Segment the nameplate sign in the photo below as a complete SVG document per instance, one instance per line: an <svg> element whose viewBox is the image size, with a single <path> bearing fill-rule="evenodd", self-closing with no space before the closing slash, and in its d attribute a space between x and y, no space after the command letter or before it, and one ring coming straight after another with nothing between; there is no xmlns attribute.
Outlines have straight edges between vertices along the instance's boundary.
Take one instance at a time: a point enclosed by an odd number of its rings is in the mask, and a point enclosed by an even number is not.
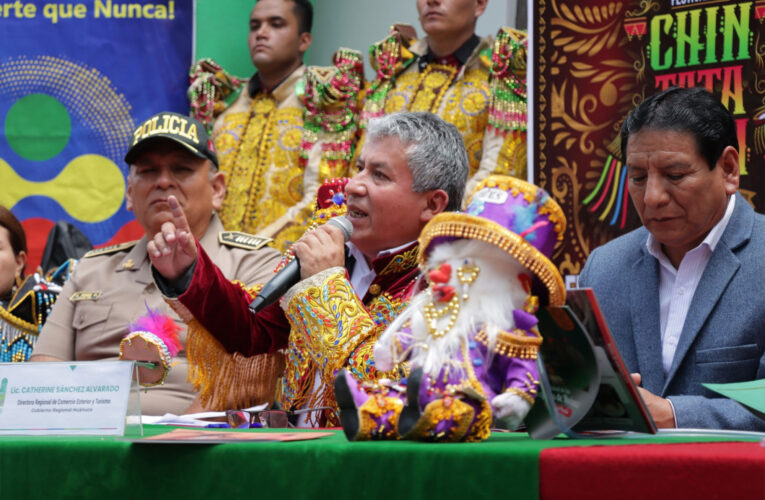
<svg viewBox="0 0 765 500"><path fill-rule="evenodd" d="M131 388L133 363L125 361L92 361L80 362L0 363L0 435L124 435L129 392Z"/></svg>

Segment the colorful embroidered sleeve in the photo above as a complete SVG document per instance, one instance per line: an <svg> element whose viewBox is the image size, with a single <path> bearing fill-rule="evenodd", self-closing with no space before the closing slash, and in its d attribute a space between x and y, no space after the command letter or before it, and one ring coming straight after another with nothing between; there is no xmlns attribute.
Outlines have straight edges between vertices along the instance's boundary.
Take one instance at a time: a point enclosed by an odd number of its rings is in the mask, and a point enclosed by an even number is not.
<svg viewBox="0 0 765 500"><path fill-rule="evenodd" d="M366 308L348 280L344 268L332 268L316 275L293 288L283 299L283 306L293 329L293 333L305 346L308 353L317 365L323 380L329 382L333 380L336 370L346 367L360 380L375 380L381 376L396 375L379 373L374 368L373 348L377 339L401 308L402 304L383 293Z"/></svg>
<svg viewBox="0 0 765 500"><path fill-rule="evenodd" d="M509 28L501 28L495 41L491 56L490 98L488 123L483 140L483 153L478 172L471 178L465 193L466 198L470 195L477 184L490 174L511 175L525 180L527 174L526 159L527 100L525 79L526 71L526 33Z"/></svg>
<svg viewBox="0 0 765 500"><path fill-rule="evenodd" d="M394 298L387 293L383 293L369 305L368 310L375 324L375 331L352 352L348 360L346 367L358 380L373 381L383 378L396 380L404 373L408 372L408 363L404 362L394 365L390 371L384 372L377 369L374 359L374 347L377 341L393 320L404 308L407 304L407 300L401 300L401 297ZM396 340L397 355L394 359L399 360L404 349L400 342ZM409 290L402 291L402 296L409 294Z"/></svg>
<svg viewBox="0 0 765 500"><path fill-rule="evenodd" d="M288 292L282 300L282 306L292 327L293 335L299 337L307 349L309 355L318 366L324 378L331 378L336 370L344 367L352 352L365 340L376 332L376 325L347 278L345 269L337 267L329 269L301 282Z"/></svg>
<svg viewBox="0 0 765 500"><path fill-rule="evenodd" d="M360 52L342 48L335 52L332 67L321 67L313 66L306 69L305 84L300 98L305 107L304 126L301 160L309 164L316 163L315 169L318 173L318 185L327 179L346 177L353 152L353 146L358 122L359 108L359 94L363 81L363 62Z"/></svg>
<svg viewBox="0 0 765 500"><path fill-rule="evenodd" d="M409 49L416 39L416 32L412 26L401 24L391 26L390 34L384 39L370 46L369 51L370 64L377 74L375 78L366 89L364 99L363 109L361 115L361 125L362 129L370 119L385 115L384 107L387 96L394 84L394 78L417 59Z"/></svg>

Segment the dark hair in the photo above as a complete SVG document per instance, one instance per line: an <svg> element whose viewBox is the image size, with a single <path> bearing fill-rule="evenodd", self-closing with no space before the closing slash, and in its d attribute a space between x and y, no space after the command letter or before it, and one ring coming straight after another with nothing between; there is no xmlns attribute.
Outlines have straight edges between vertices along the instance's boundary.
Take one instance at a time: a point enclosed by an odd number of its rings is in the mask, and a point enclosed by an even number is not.
<svg viewBox="0 0 765 500"><path fill-rule="evenodd" d="M293 10L299 22L299 33L311 32L313 19L313 6L309 0L290 0L294 3Z"/></svg>
<svg viewBox="0 0 765 500"><path fill-rule="evenodd" d="M698 153L706 159L710 169L714 168L724 149L728 146L733 146L737 151L739 147L734 121L730 113L715 96L703 88L684 88L672 87L664 91L649 97L630 113L621 128L621 141L622 155L626 158L628 140L631 135L644 129L673 131L690 133L696 140Z"/></svg>
<svg viewBox="0 0 765 500"><path fill-rule="evenodd" d="M310 33L312 28L313 16L313 6L310 0L283 0L285 1L289 1L293 3L293 11L298 21L298 33L301 34L306 32ZM256 3L260 0L256 0Z"/></svg>
<svg viewBox="0 0 765 500"><path fill-rule="evenodd" d="M27 246L25 233L21 224L11 211L0 204L0 226L5 228L9 231L11 248L15 256L22 252L22 251L27 252Z"/></svg>

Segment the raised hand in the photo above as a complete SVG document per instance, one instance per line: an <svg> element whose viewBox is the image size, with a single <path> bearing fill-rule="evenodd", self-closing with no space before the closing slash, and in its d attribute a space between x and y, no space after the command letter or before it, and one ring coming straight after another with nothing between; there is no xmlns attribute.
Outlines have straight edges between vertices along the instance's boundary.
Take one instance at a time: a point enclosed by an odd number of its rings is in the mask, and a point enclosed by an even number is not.
<svg viewBox="0 0 765 500"><path fill-rule="evenodd" d="M168 201L174 221L163 223L160 230L147 244L147 250L151 261L156 270L165 278L169 280L175 280L184 274L196 260L197 254L196 242L192 234L186 217L176 198L170 194Z"/></svg>

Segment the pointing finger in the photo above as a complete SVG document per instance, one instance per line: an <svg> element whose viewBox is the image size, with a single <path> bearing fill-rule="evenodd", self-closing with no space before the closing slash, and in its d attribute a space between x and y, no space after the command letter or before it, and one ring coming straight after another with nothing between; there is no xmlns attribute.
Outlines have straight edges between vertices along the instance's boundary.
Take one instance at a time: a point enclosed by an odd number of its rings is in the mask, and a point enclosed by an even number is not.
<svg viewBox="0 0 765 500"><path fill-rule="evenodd" d="M168 198L168 204L171 210L173 217L175 226L179 231L183 231L190 232L190 230L188 222L182 208L174 195L170 195Z"/></svg>

